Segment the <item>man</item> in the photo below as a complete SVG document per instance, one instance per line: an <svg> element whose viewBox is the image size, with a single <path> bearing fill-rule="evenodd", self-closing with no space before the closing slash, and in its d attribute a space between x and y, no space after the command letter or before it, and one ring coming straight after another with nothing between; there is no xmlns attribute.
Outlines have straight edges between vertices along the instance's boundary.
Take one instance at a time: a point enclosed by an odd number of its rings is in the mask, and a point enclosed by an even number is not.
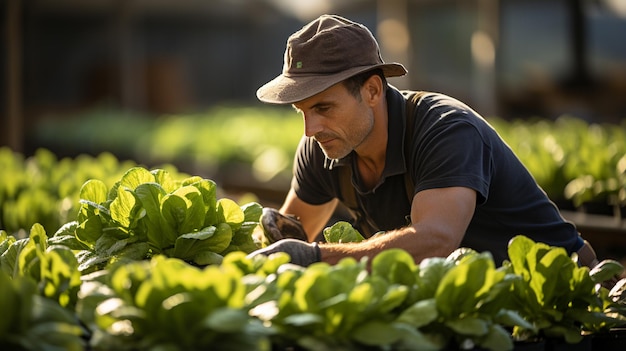
<svg viewBox="0 0 626 351"><path fill-rule="evenodd" d="M483 118L463 103L442 94L401 92L386 83L386 77L406 75L406 69L400 64L383 62L375 39L366 27L336 15L322 15L288 38L282 74L258 89L257 96L263 102L274 104L291 104L303 116L305 133L296 154L291 188L280 210L281 214L299 218L307 240L283 239L251 255L268 254L281 251L289 253L293 263L305 266L320 260L333 264L345 257L371 257L388 248L404 248L418 262L427 257L445 257L458 247L469 247L479 251L490 251L497 262L506 259L507 244L514 235L523 234L537 241L563 247L570 253L580 252L582 264L592 265L596 255L579 235L574 225L566 221L509 148ZM357 229L368 228L367 236L379 231L385 232L360 243L330 244L313 242L330 218L340 201L351 205L357 214Z"/></svg>

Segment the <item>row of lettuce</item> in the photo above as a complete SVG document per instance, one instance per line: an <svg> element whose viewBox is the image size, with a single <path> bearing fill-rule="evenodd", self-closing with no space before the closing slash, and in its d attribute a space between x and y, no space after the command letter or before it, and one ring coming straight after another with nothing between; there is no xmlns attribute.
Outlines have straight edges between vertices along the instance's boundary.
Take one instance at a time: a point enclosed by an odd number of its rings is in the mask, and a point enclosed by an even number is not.
<svg viewBox="0 0 626 351"><path fill-rule="evenodd" d="M442 350L450 347L512 350L515 344L540 338L577 344L588 334L597 335L626 324L626 278L609 290L601 284L624 272L621 263L607 259L592 270L577 265L575 255L570 257L563 249L536 243L524 236L517 236L509 246L510 260L497 267L490 255L462 248L445 258L431 258L416 264L408 253L399 249L390 249L369 260L345 259L335 266L320 262L305 268L289 264L287 254L251 257L246 255L265 244L258 226L263 207L255 202L239 204L229 198L219 198L216 182L209 179L133 166L111 185L100 179L87 180L78 191L77 218L48 233L41 224L34 224L22 239L0 230L0 343L2 349L45 350L284 350L294 348L305 350ZM351 241L357 237L342 221L324 231L328 241Z"/></svg>
<svg viewBox="0 0 626 351"><path fill-rule="evenodd" d="M95 154L105 151L151 164L172 163L189 172L212 175L226 164L234 162L248 164L251 172L261 183L281 175L288 180L294 152L303 130L301 117L290 108L267 106L253 107L219 106L202 113L151 118L102 108L73 118L57 118L42 122L33 133L32 140L53 150L61 149L66 152L85 151ZM527 166L552 199L567 207L590 210L589 202L607 205L609 214L626 208L626 120L621 124L604 124L592 123L570 116L563 116L554 120L541 119L509 120L498 118L488 119Z"/></svg>

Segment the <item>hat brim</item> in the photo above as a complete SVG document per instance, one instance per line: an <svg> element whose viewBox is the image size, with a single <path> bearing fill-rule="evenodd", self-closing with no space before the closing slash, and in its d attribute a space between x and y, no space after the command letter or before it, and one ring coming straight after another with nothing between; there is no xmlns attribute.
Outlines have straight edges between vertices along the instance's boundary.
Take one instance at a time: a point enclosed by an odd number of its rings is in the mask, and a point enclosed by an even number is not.
<svg viewBox="0 0 626 351"><path fill-rule="evenodd" d="M356 67L333 74L298 76L286 76L282 74L267 83L259 88L256 93L258 99L263 102L274 104L291 104L305 99L317 94L338 83L357 74L377 68L381 68L385 77L393 77L405 75L407 71L404 66L398 63L382 63L375 65Z"/></svg>

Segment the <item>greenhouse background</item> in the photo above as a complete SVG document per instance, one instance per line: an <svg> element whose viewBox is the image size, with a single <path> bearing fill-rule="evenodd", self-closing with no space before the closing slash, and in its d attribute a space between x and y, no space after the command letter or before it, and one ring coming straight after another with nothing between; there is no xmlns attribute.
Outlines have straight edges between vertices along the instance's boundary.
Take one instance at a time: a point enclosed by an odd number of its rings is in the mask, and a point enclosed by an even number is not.
<svg viewBox="0 0 626 351"><path fill-rule="evenodd" d="M493 122L527 164L543 187L605 255L620 257L626 252L625 179L626 53L626 10L623 0L311 0L209 0L45 0L29 1L7 0L2 3L0 94L0 145L29 158L43 147L59 158L110 152L121 160L131 160L149 166L171 163L184 172L212 178L230 192L252 192L266 205L278 204L287 191L292 152L302 130L301 121L291 109L264 105L255 99L256 88L280 72L286 37L321 13L337 13L367 25L379 40L384 60L404 63L410 74L389 81L399 88L440 91L463 100ZM604 207L599 218L590 212L597 199Z"/></svg>

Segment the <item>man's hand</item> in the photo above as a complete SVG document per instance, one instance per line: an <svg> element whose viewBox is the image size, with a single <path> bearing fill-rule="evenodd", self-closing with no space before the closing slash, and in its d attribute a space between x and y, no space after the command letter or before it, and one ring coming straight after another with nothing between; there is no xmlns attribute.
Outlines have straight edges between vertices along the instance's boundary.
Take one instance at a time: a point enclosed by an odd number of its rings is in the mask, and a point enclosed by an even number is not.
<svg viewBox="0 0 626 351"><path fill-rule="evenodd" d="M260 223L265 236L270 243L274 243L286 238L290 238L307 241L307 236L299 220L294 216L281 214L278 210L271 208L265 207L260 218Z"/></svg>
<svg viewBox="0 0 626 351"><path fill-rule="evenodd" d="M276 242L271 245L253 252L247 256L250 258L260 255L264 255L268 256L274 253L281 252L287 253L291 258L291 263L305 267L317 262L321 261L321 253L317 243L310 243L300 240L287 238Z"/></svg>

